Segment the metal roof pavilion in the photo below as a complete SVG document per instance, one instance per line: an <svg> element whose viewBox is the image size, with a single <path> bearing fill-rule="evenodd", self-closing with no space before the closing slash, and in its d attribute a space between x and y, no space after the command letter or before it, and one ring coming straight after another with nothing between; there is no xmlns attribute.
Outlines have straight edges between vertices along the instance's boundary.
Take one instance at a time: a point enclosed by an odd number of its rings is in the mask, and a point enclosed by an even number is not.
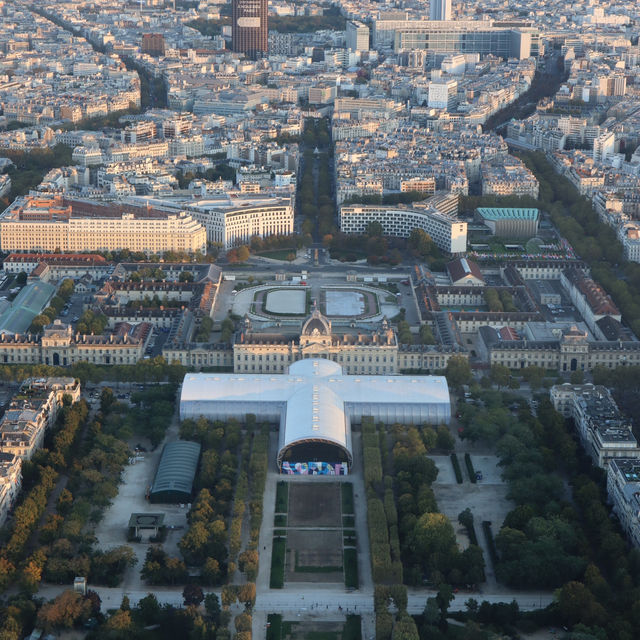
<svg viewBox="0 0 640 640"><path fill-rule="evenodd" d="M502 208L496 207L479 207L476 210L480 216L485 219L492 220L520 219L533 220L537 220L539 216L539 209L535 208L514 208L506 207Z"/></svg>
<svg viewBox="0 0 640 640"><path fill-rule="evenodd" d="M339 364L326 359L311 358L298 361L290 366L288 374L187 374L183 381L180 405L180 419L204 417L223 420L252 413L259 419L280 423L278 465L282 462L285 452L297 444L319 442L333 444L341 448L352 463L351 421L359 422L366 415L386 423L441 424L450 421L450 398L446 379L441 376L346 375Z"/></svg>

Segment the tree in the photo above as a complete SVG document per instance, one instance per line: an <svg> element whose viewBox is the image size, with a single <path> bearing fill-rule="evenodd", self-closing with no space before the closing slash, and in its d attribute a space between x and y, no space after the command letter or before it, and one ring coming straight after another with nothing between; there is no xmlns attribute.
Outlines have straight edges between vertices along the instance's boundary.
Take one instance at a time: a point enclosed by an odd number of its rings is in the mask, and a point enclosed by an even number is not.
<svg viewBox="0 0 640 640"><path fill-rule="evenodd" d="M591 624L601 625L606 619L606 613L603 607L596 600L592 593L580 582L573 581L565 584L560 590L557 596L558 608L564 622L571 625L580 621L590 625Z"/></svg>
<svg viewBox="0 0 640 640"><path fill-rule="evenodd" d="M428 345L435 344L436 341L430 326L426 324L421 325L419 333L422 344Z"/></svg>
<svg viewBox="0 0 640 640"><path fill-rule="evenodd" d="M106 622L104 626L109 638L127 640L130 636L130 632L133 626L131 612L128 610L117 609L113 614Z"/></svg>
<svg viewBox="0 0 640 640"><path fill-rule="evenodd" d="M425 513L417 520L413 535L413 545L418 556L422 559L424 564L428 566L432 563L431 557L438 555L447 558L457 551L455 535L453 528L447 517L443 514L439 513Z"/></svg>
<svg viewBox="0 0 640 640"><path fill-rule="evenodd" d="M144 625L148 625L156 623L160 616L161 608L155 595L150 593L140 600L137 607L137 612L141 619Z"/></svg>
<svg viewBox="0 0 640 640"><path fill-rule="evenodd" d="M205 581L207 585L214 585L219 583L222 577L219 562L214 558L208 556L203 566L201 575L203 580Z"/></svg>
<svg viewBox="0 0 640 640"><path fill-rule="evenodd" d="M64 301L68 301L71 297L74 291L75 285L73 279L65 279L61 284L58 290L58 294Z"/></svg>
<svg viewBox="0 0 640 640"><path fill-rule="evenodd" d="M234 624L237 632L244 632L251 631L252 627L252 616L247 613L242 613L235 617Z"/></svg>
<svg viewBox="0 0 640 640"><path fill-rule="evenodd" d="M463 356L454 355L450 357L445 368L445 375L450 385L457 388L470 382L472 377L471 370L468 359Z"/></svg>
<svg viewBox="0 0 640 640"><path fill-rule="evenodd" d="M77 622L88 618L91 612L92 605L90 601L84 599L79 593L70 590L66 590L52 601L43 605L38 613L37 624L48 631L56 629L71 629Z"/></svg>
<svg viewBox="0 0 640 640"><path fill-rule="evenodd" d="M575 385L583 384L584 380L584 372L580 370L576 370L572 372L571 371L570 380L571 384L577 384Z"/></svg>
<svg viewBox="0 0 640 640"><path fill-rule="evenodd" d="M222 588L221 595L222 606L228 607L236 601L237 592L237 588L233 585L227 585Z"/></svg>
<svg viewBox="0 0 640 640"><path fill-rule="evenodd" d="M446 630L447 626L447 621L446 619L449 606L454 597L453 591L451 586L445 583L439 585L438 591L436 595L436 600L440 613L440 625L441 629Z"/></svg>
<svg viewBox="0 0 640 640"><path fill-rule="evenodd" d="M217 626L219 622L221 610L219 597L214 593L208 593L204 599L204 604L207 615L211 618L212 622Z"/></svg>
<svg viewBox="0 0 640 640"><path fill-rule="evenodd" d="M455 440L448 427L444 425L438 426L436 444L437 448L446 451L450 451L454 448L455 444Z"/></svg>
<svg viewBox="0 0 640 640"><path fill-rule="evenodd" d="M100 402L100 409L103 414L107 414L113 405L116 401L116 399L112 389L110 387L106 387L101 391Z"/></svg>
<svg viewBox="0 0 640 640"><path fill-rule="evenodd" d="M536 390L540 388L544 379L545 375L545 371L542 367L534 366L528 366L520 371L521 376L524 381L528 382L532 390Z"/></svg>
<svg viewBox="0 0 640 640"><path fill-rule="evenodd" d="M392 636L392 640L419 640L419 634L413 619L406 611L398 614L393 630Z"/></svg>
<svg viewBox="0 0 640 640"><path fill-rule="evenodd" d="M499 364L491 364L491 372L490 374L492 382L497 385L499 389L508 385L511 376L509 368L503 365Z"/></svg>
<svg viewBox="0 0 640 640"><path fill-rule="evenodd" d="M246 583L238 587L237 595L239 602L249 603L253 604L255 600L256 596L256 587L255 583Z"/></svg>
<svg viewBox="0 0 640 640"><path fill-rule="evenodd" d="M367 225L366 234L369 237L380 237L383 235L384 231L383 227L381 223L377 221L372 221Z"/></svg>
<svg viewBox="0 0 640 640"><path fill-rule="evenodd" d="M194 280L194 276L192 272L190 271L182 271L179 276L179 282L193 282Z"/></svg>
<svg viewBox="0 0 640 640"><path fill-rule="evenodd" d="M204 599L203 589L199 586L194 584L187 584L183 590L183 597L185 606L193 605L198 606L201 604Z"/></svg>
<svg viewBox="0 0 640 640"><path fill-rule="evenodd" d="M27 276L26 272L22 271L16 276L15 282L17 286L22 286L26 285L27 280Z"/></svg>
<svg viewBox="0 0 640 640"><path fill-rule="evenodd" d="M432 239L423 229L416 228L411 231L408 241L409 246L417 256L424 258L431 257L439 257L440 253Z"/></svg>
<svg viewBox="0 0 640 640"><path fill-rule="evenodd" d="M250 252L248 247L245 245L241 245L237 250L237 258L239 262L246 262L250 256Z"/></svg>

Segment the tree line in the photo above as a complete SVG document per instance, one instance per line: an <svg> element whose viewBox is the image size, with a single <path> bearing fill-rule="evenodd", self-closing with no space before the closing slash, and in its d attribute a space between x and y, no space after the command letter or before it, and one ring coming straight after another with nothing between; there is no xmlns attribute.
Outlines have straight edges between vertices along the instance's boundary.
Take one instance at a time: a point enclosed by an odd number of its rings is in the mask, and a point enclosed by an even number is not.
<svg viewBox="0 0 640 640"><path fill-rule="evenodd" d="M526 403L521 399L514 404L514 395L490 391L481 394L484 409L463 404L460 421L464 424L464 437L495 443L504 477L508 485L508 496L516 505L509 513L495 540L498 557L496 576L503 583L516 588L557 588L557 598L537 623L564 625L571 628L570 638L590 638L632 639L640 619L640 550L630 547L607 506L604 473L595 467L576 439L570 423L555 411L548 397L540 396L536 417L532 415Z"/></svg>
<svg viewBox="0 0 640 640"><path fill-rule="evenodd" d="M589 198L580 195L572 183L566 178L556 173L542 152L529 152L517 154L534 173L540 183L539 200L538 206L549 212L552 220L561 235L568 240L578 255L590 266L593 278L609 293L622 313L624 319L636 334L640 334L640 264L624 260L621 246L614 229L600 220Z"/></svg>

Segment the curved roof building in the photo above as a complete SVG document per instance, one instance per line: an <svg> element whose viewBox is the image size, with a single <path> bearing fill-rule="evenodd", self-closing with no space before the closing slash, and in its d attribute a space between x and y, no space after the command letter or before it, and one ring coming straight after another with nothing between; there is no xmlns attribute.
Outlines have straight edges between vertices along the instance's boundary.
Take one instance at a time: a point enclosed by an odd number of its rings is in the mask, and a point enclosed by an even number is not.
<svg viewBox="0 0 640 640"><path fill-rule="evenodd" d="M199 460L201 447L197 442L179 440L165 444L149 496L150 502L155 503L161 502L166 503L186 503L191 501L193 484Z"/></svg>
<svg viewBox="0 0 640 640"><path fill-rule="evenodd" d="M344 375L340 365L326 359L312 358L298 361L289 367L289 374L187 374L183 382L180 405L180 419L204 417L223 420L252 413L260 420L280 421L278 465L287 457L295 456L295 449L314 446L327 455L342 456L347 463L352 463L351 422L360 422L363 416L371 416L376 420L387 423L442 424L450 421L450 399L446 378L439 376L402 376Z"/></svg>

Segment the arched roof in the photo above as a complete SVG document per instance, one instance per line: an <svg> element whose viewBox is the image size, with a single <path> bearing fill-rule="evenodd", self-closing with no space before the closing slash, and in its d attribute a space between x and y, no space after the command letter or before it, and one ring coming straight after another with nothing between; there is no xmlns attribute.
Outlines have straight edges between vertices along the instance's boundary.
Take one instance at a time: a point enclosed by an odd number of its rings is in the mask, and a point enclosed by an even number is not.
<svg viewBox="0 0 640 640"><path fill-rule="evenodd" d="M351 420L358 421L364 416L371 416L386 423L441 424L449 422L451 413L448 386L445 378L440 376L409 376L345 375L338 363L322 358L310 358L294 362L286 374L224 374L220 373L202 374L190 373L185 376L182 387L180 409L181 419L203 416L212 419L226 419L251 413L264 420L280 420L278 459L279 464L287 450L297 444L320 442L333 444L343 449L351 463Z"/></svg>
<svg viewBox="0 0 640 640"><path fill-rule="evenodd" d="M314 309L310 317L305 322L302 327L301 335L305 336L320 335L331 336L331 322L323 315L322 315L318 309Z"/></svg>
<svg viewBox="0 0 640 640"><path fill-rule="evenodd" d="M343 449L351 465L352 460L350 426L345 412L344 401L332 390L325 385L323 378L328 375L341 374L341 367L329 361L315 360L307 360L296 364L309 366L299 368L293 373L308 376L309 382L298 389L288 400L281 424L279 443L278 464L280 464L286 451L293 446L307 442L320 441L336 445ZM313 375L318 375L319 379L315 383Z"/></svg>
<svg viewBox="0 0 640 640"><path fill-rule="evenodd" d="M150 497L153 502L153 496L176 499L183 495L186 501L191 495L201 449L199 443L179 440L165 444L151 490Z"/></svg>

